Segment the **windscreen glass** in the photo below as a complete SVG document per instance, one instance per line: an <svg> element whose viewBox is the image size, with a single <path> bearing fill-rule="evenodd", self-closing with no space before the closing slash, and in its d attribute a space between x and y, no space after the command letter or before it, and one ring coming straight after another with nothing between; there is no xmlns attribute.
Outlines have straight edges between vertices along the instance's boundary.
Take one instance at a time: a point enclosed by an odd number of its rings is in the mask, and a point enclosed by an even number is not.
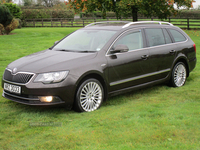
<svg viewBox="0 0 200 150"><path fill-rule="evenodd" d="M59 50L79 51L100 51L102 48L116 32L117 31L99 30L78 30L76 31L65 38L55 46L54 47L53 49L55 50Z"/></svg>

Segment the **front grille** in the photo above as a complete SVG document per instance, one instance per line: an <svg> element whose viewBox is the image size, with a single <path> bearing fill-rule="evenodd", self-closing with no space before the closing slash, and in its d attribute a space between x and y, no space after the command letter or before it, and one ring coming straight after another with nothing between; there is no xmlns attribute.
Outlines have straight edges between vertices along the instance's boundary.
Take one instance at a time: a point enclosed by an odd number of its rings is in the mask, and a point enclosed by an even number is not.
<svg viewBox="0 0 200 150"><path fill-rule="evenodd" d="M3 78L8 81L18 83L24 84L28 83L33 76L35 74L31 73L22 73L20 72L14 75L10 72L12 71L6 69L4 73L4 74Z"/></svg>

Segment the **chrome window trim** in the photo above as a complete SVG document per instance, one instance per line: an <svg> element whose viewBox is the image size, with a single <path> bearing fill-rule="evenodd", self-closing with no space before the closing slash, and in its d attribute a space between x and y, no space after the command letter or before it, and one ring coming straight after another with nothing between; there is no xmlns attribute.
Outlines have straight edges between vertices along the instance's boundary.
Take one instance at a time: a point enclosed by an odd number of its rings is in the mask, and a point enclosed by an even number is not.
<svg viewBox="0 0 200 150"><path fill-rule="evenodd" d="M35 73L27 72L18 72L12 75L14 75L16 75L20 73L27 74L29 74L34 75L30 78L29 82L25 83L20 83L9 81L5 79L4 78L4 74L3 77L3 81L5 81L5 82L17 85L26 85L30 83L33 78L34 78L36 74ZM12 70L7 68L5 69L11 72L11 74L12 74Z"/></svg>
<svg viewBox="0 0 200 150"><path fill-rule="evenodd" d="M172 45L179 43L179 44L184 43L185 43L189 40L188 39L185 35L181 34L187 39L184 41L183 41L171 43L160 45L149 47L147 47L139 49L131 50L125 53L128 53L142 50L146 50L147 49L160 47ZM124 53L118 53L112 54L108 54L111 48L114 44L122 35L131 30L135 30L134 28L129 30L127 30L121 34L116 38L108 49L105 56L109 56L121 54L126 54ZM141 31L143 29L145 28L141 28L141 29ZM140 28L135 28L137 29L136 30L138 29L140 29ZM168 29L167 28L164 28L164 29ZM172 28L168 28L169 29L170 29Z"/></svg>
<svg viewBox="0 0 200 150"><path fill-rule="evenodd" d="M171 69L167 69L163 70L156 72L151 73L139 76L126 79L125 79L118 81L112 82L111 81L110 86L112 86L116 85L121 84L132 81L144 78L151 76L156 75L167 72L171 71L169 70Z"/></svg>

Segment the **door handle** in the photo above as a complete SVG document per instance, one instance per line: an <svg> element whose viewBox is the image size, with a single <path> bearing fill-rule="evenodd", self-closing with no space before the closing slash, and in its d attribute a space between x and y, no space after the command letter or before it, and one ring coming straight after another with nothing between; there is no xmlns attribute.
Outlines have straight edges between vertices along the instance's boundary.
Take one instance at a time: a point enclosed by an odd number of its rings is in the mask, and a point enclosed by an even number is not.
<svg viewBox="0 0 200 150"><path fill-rule="evenodd" d="M150 55L145 55L141 56L142 59L146 60L149 56Z"/></svg>
<svg viewBox="0 0 200 150"><path fill-rule="evenodd" d="M175 53L177 51L175 50L170 50L170 53Z"/></svg>

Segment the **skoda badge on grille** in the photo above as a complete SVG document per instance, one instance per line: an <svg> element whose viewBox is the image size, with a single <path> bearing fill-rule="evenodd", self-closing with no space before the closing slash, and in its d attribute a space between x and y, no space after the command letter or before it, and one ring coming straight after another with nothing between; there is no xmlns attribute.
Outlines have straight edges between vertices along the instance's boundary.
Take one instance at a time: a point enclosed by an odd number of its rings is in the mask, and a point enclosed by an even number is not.
<svg viewBox="0 0 200 150"><path fill-rule="evenodd" d="M17 68L15 68L12 70L12 74L16 74L17 72Z"/></svg>

